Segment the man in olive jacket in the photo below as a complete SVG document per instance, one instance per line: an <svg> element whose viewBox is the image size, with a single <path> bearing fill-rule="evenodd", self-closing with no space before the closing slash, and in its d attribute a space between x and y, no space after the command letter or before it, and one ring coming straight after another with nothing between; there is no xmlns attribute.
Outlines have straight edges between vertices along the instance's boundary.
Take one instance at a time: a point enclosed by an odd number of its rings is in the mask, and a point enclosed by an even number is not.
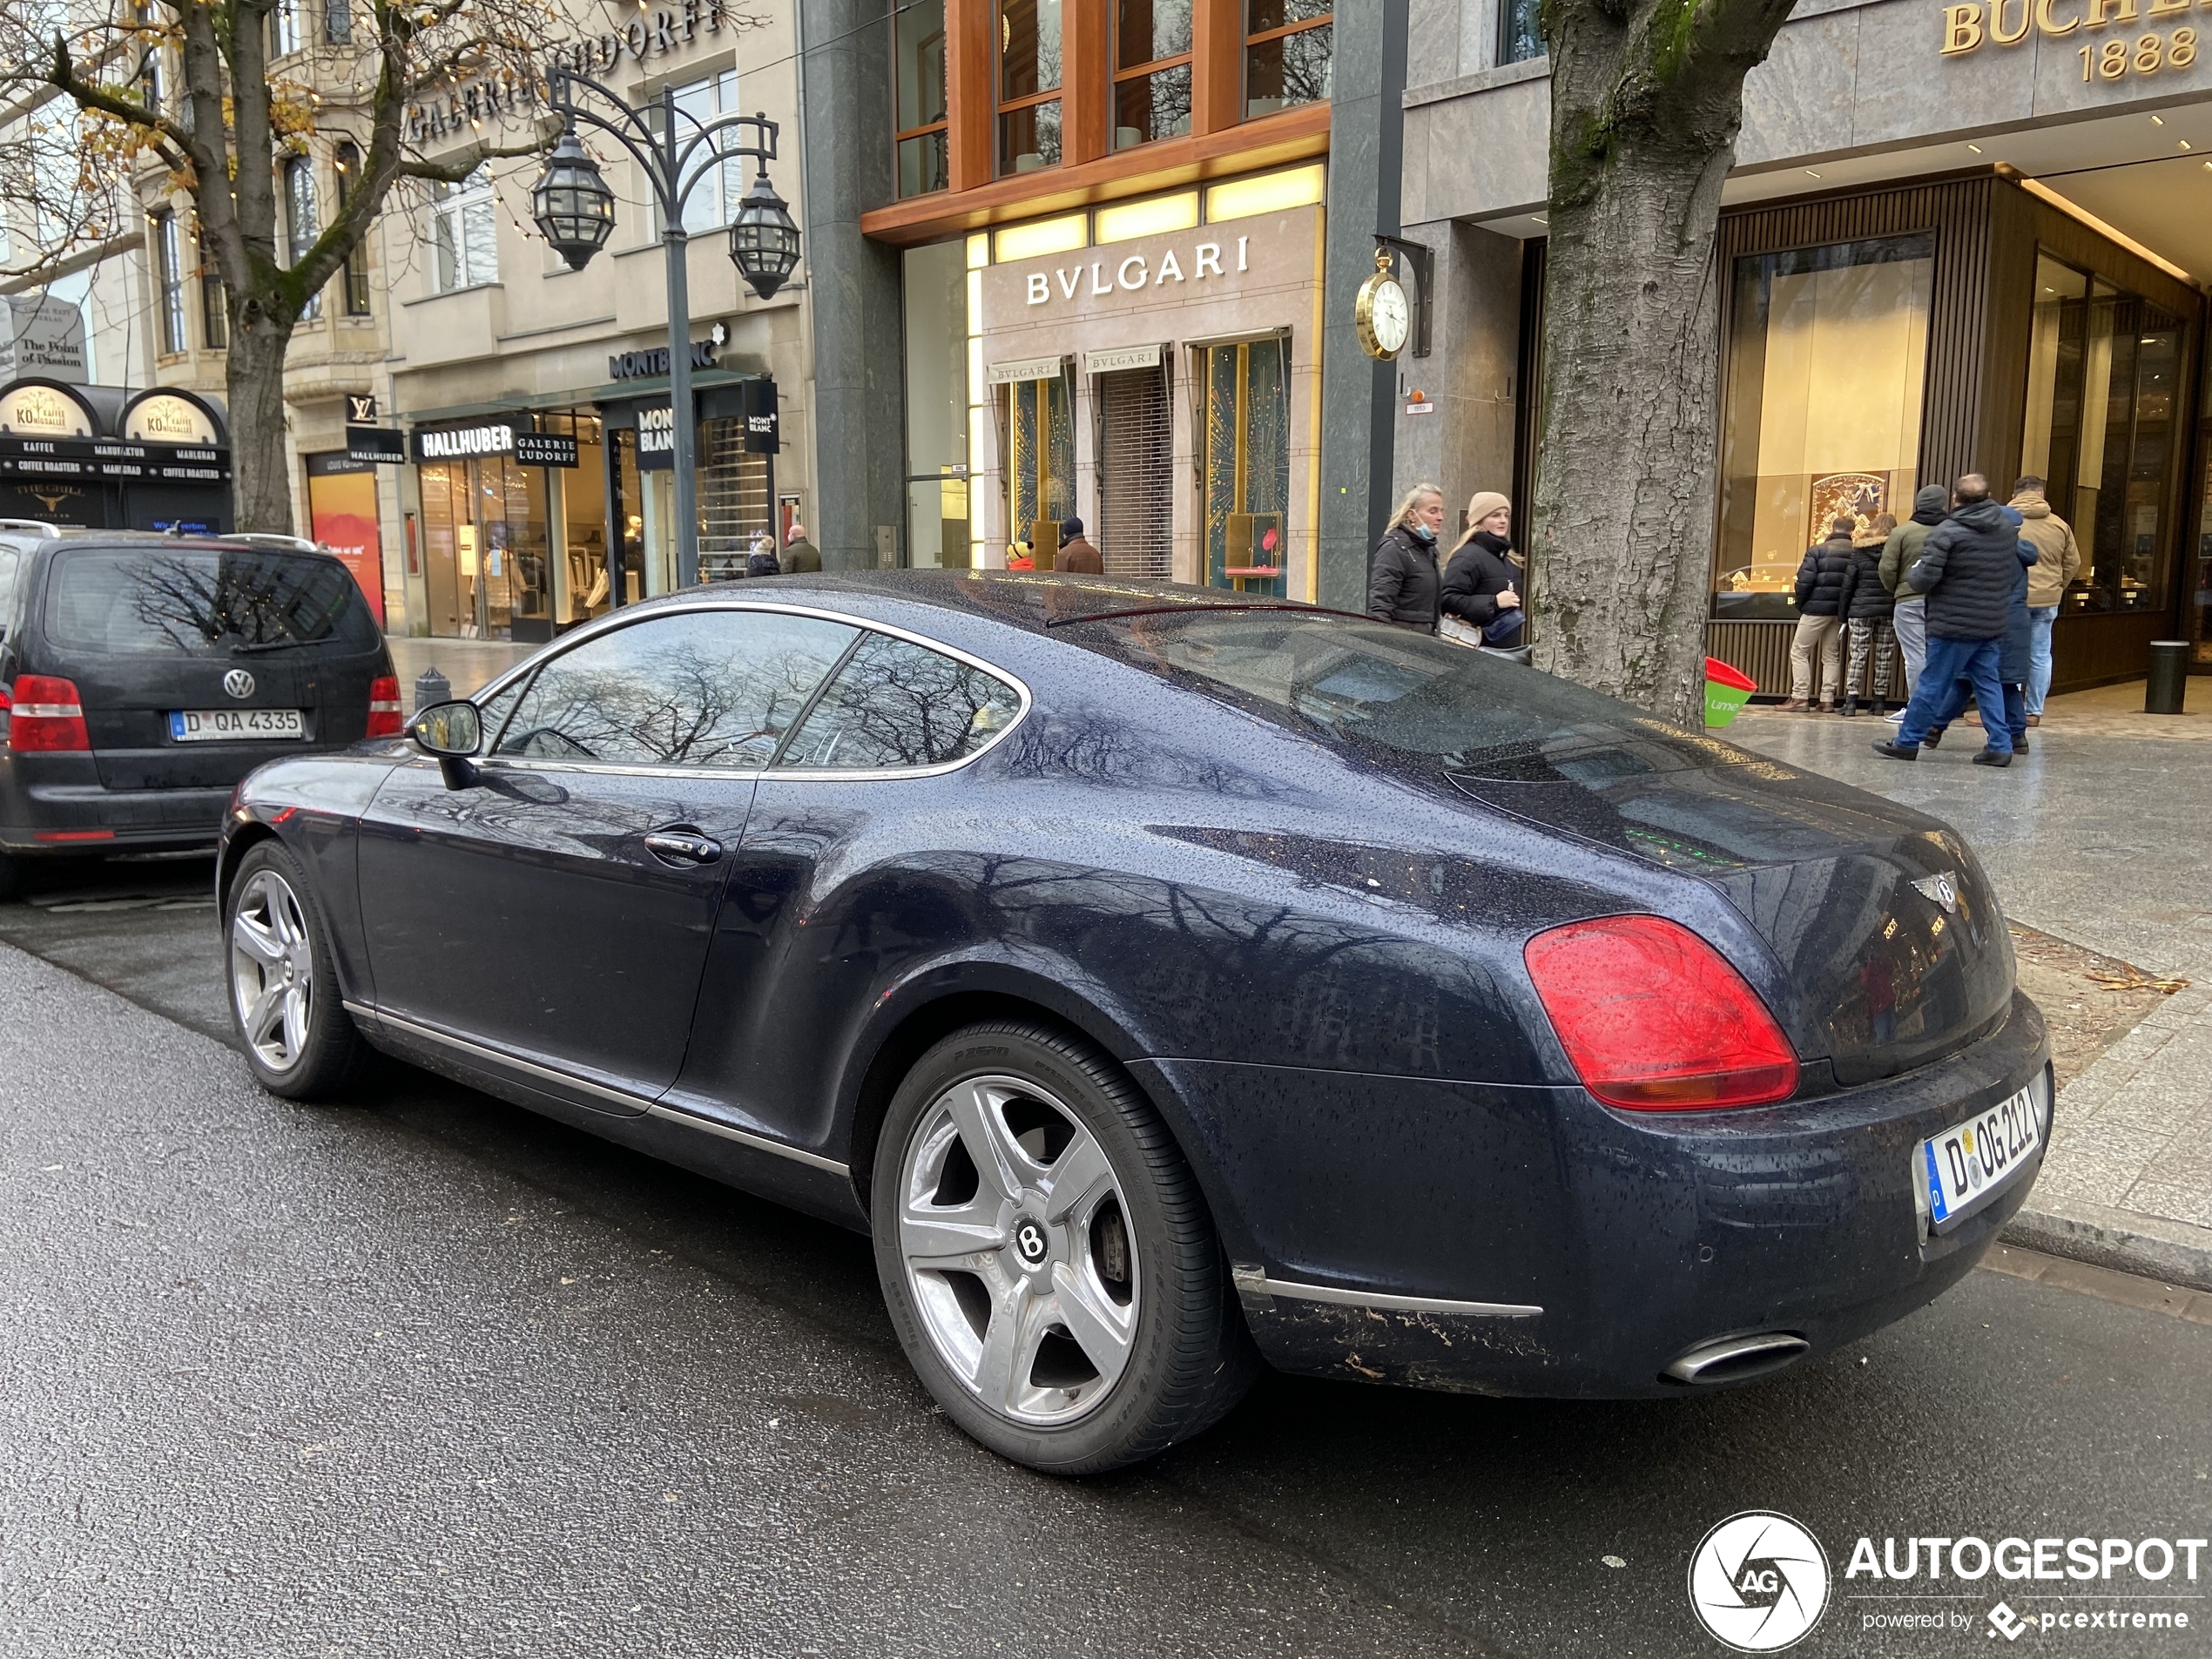
<svg viewBox="0 0 2212 1659"><path fill-rule="evenodd" d="M1885 542L1879 566L1879 579L1896 598L1892 625L1904 665L1904 693L1908 700L1916 685L1926 652L1926 630L1924 597L1904 584L1904 575L1918 559L1927 536L1943 519L1949 505L1948 492L1940 485L1927 485L1916 491L1912 516L1894 529ZM1890 719L1902 720L1903 706Z"/></svg>
<svg viewBox="0 0 2212 1659"><path fill-rule="evenodd" d="M2039 725L2052 677L2053 625L2066 590L2078 573L2084 561L2074 533L2066 521L2053 511L2046 497L2046 480L2025 475L2017 481L2011 506L2023 516L2020 540L2037 550L2037 563L2028 570L2029 670L2025 691L2027 725Z"/></svg>
<svg viewBox="0 0 2212 1659"><path fill-rule="evenodd" d="M1973 758L1977 764L2004 767L2012 761L2013 745L2002 717L2006 699L1998 670L2020 569L2034 556L2020 537L2020 516L1990 499L1986 477L1967 473L1954 486L1955 508L1924 540L1919 557L1899 583L1925 596L1928 647L1922 674L1894 738L1875 744L1875 752L1902 761L1915 759L1930 728L1946 718L1957 681L1971 682L1979 707L1985 711L1986 749Z"/></svg>

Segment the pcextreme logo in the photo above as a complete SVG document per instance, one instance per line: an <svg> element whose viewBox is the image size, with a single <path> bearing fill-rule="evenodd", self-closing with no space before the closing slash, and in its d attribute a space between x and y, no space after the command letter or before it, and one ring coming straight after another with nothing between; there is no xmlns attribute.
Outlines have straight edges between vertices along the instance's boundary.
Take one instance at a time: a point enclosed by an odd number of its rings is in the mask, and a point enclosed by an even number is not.
<svg viewBox="0 0 2212 1659"><path fill-rule="evenodd" d="M1710 1634L1730 1648L1747 1653L1772 1653L1791 1647L1809 1634L1818 1622L1830 1598L1831 1571L1824 1551L1811 1532L1791 1518L1769 1511L1746 1511L1728 1518L1709 1531L1692 1554L1689 1579L1689 1602L1697 1618Z"/></svg>

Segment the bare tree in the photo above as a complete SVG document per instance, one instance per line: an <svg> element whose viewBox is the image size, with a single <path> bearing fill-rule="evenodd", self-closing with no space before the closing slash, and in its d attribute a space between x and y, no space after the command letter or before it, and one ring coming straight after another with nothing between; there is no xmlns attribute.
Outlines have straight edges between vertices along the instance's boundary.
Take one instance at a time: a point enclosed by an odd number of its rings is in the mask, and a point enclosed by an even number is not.
<svg viewBox="0 0 2212 1659"><path fill-rule="evenodd" d="M364 239L401 180L459 183L489 158L532 153L546 141L537 53L568 33L551 0L322 0L309 18L300 0L24 0L1 10L0 91L0 171L18 229L33 226L29 255L7 261L11 287L58 275L114 252L138 233L142 199L186 195L196 211L198 241L222 282L230 325L226 373L238 523L242 529L289 531L293 519L284 442L283 368L296 325ZM354 149L345 192L309 240L287 235L284 165L343 142ZM468 137L454 144L439 119L441 153L429 156L408 113L421 100L459 110L465 88Z"/></svg>
<svg viewBox="0 0 2212 1659"><path fill-rule="evenodd" d="M1543 625L1535 644L1541 666L1686 724L1701 725L1702 640L1714 528L1718 307L1716 247L1722 185L1733 163L1746 74L1765 58L1792 0L1544 0L1543 17L1551 64L1550 172L1541 460L1534 506L1533 563L1541 583Z"/></svg>

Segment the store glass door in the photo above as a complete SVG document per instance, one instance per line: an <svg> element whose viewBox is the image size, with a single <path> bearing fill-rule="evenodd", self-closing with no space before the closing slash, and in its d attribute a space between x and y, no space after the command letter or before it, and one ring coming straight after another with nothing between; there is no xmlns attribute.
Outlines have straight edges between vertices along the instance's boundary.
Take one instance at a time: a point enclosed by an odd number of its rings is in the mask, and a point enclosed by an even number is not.
<svg viewBox="0 0 2212 1659"><path fill-rule="evenodd" d="M1017 560L1031 556L1036 569L1051 569L1060 543L1060 524L1075 514L1075 450L1071 388L1065 374L1049 379L1008 382L1000 414L1005 428L1009 535L1015 546L1008 551L1009 568L1020 568Z"/></svg>
<svg viewBox="0 0 2212 1659"><path fill-rule="evenodd" d="M1278 596L1285 594L1289 484L1289 338L1278 336L1197 348L1199 406L1204 411L1199 443L1205 583Z"/></svg>

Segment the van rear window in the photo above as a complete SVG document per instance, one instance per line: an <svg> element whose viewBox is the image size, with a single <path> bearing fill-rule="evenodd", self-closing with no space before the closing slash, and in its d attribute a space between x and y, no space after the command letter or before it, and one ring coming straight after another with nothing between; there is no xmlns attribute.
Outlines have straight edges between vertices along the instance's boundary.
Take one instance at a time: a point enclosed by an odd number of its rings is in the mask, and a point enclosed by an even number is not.
<svg viewBox="0 0 2212 1659"><path fill-rule="evenodd" d="M377 644L377 627L350 574L334 559L270 549L155 548L71 550L57 557L46 603L46 634L59 647L105 653L212 655L319 644L366 650Z"/></svg>

